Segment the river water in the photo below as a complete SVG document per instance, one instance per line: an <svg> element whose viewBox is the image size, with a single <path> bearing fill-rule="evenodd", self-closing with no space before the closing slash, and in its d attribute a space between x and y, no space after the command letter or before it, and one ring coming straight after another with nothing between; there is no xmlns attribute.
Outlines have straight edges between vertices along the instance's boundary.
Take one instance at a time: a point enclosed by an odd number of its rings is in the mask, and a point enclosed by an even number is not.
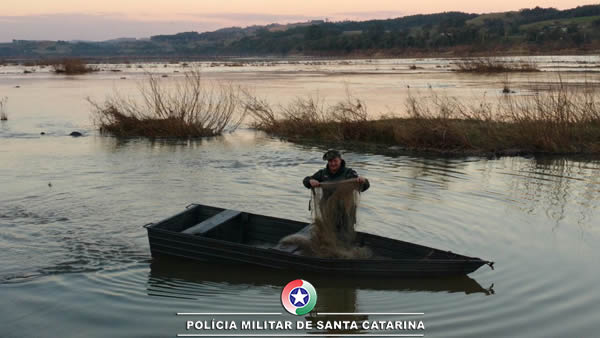
<svg viewBox="0 0 600 338"><path fill-rule="evenodd" d="M597 290L600 254L600 162L591 158L452 158L388 156L350 149L343 152L348 165L370 179L372 188L361 197L359 230L495 261L495 271L485 266L464 278L418 280L351 278L282 273L245 267L227 267L151 258L144 224L170 216L194 202L303 221L309 221L308 194L300 180L325 165L319 158L328 145L306 146L281 141L247 128L220 137L188 141L122 139L98 135L91 124L85 96L100 99L114 89L132 92L141 74L104 72L78 77L57 77L45 73L21 74L12 66L0 68L0 96L7 96L9 120L0 125L0 337L170 337L186 332L185 321L177 312L283 312L279 298L283 285L296 278L307 279L318 289L318 312L422 312L425 337L560 337L596 337L599 329L600 294ZM324 74L320 72L244 71L234 68L206 73L208 78L238 79L254 86L258 92L283 101L314 86L331 95L341 95L345 79L365 91L372 108L399 104L392 94L403 83L444 83L460 89L495 91L499 78L458 75L441 71L428 74ZM382 314L368 320L416 319ZM65 135L76 129L86 136L75 139ZM586 81L597 78L595 72L586 72ZM377 90L369 86L379 82L379 100L375 100ZM543 81L543 75L535 75L533 81Z"/></svg>

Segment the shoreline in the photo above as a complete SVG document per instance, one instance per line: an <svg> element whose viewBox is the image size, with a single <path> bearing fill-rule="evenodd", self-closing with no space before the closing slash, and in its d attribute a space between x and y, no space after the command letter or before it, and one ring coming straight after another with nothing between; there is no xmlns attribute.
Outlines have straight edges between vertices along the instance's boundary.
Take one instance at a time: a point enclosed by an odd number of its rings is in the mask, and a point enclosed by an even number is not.
<svg viewBox="0 0 600 338"><path fill-rule="evenodd" d="M60 55L45 58L35 57L1 58L1 62L7 64L19 64L27 62L46 62L54 60L71 59L80 59L88 63L123 64L135 62L163 63L176 62L198 62L221 61L241 61L260 62L287 61L338 60L361 60L365 59L376 60L399 59L435 59L439 58L446 59L457 59L479 57L524 57L547 56L595 56L600 53L600 49L584 50L565 49L561 50L533 52L529 51L508 51L491 53L487 52L458 52L454 51L438 52L411 52L398 54L384 53L380 50L375 50L370 52L360 53L325 55L276 55L236 56L232 55L212 56L95 56Z"/></svg>

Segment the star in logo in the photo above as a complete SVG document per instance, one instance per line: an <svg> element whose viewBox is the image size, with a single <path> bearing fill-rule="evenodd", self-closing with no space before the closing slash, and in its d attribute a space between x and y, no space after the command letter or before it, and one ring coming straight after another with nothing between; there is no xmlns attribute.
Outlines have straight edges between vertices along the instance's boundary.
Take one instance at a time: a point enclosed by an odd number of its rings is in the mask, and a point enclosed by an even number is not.
<svg viewBox="0 0 600 338"><path fill-rule="evenodd" d="M281 302L286 311L293 315L300 316L307 314L313 310L317 301L317 294L313 285L304 280L297 279L288 283L283 289L281 293Z"/></svg>
<svg viewBox="0 0 600 338"><path fill-rule="evenodd" d="M290 293L290 300L293 305L297 307L302 307L307 304L308 301L310 297L309 296L308 291L303 288L300 287L295 289Z"/></svg>

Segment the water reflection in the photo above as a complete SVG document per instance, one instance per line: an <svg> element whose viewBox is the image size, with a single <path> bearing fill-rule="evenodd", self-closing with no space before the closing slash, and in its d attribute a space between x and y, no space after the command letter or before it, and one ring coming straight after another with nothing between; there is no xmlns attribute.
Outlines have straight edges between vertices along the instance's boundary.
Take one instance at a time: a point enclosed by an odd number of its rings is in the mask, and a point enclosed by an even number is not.
<svg viewBox="0 0 600 338"><path fill-rule="evenodd" d="M166 257L156 257L151 261L147 290L149 295L160 296L186 297L195 298L200 295L194 294L194 289L203 284L221 283L226 285L265 286L281 289L292 280L300 278L310 281L318 291L319 299L316 310L323 312L356 312L356 290L365 290L423 292L438 293L436 292L494 295L493 285L486 289L472 278L465 276L446 278L425 279L345 277L330 275L304 273L300 275L292 271L282 271L242 265L222 265L183 260Z"/></svg>
<svg viewBox="0 0 600 338"><path fill-rule="evenodd" d="M588 158L568 157L538 157L529 162L511 160L510 170L500 173L514 177L509 181L511 194L518 199L518 208L529 214L536 215L542 213L552 222L551 230L556 231L561 225L570 224L575 224L578 231L583 232L590 230L591 221L598 206L596 198L600 188L600 177L594 173L600 169L600 161Z"/></svg>
<svg viewBox="0 0 600 338"><path fill-rule="evenodd" d="M263 132L244 128L240 128L234 134L230 133L226 133L222 135L207 137L183 139L169 138L158 138L150 139L139 137L116 137L108 135L103 135L94 139L94 140L102 149L110 151L129 151L133 148L140 150L149 149L153 151L182 151L202 149L206 147L216 146L222 148L222 150L234 150L241 146L254 147L263 145L276 139L270 137Z"/></svg>
<svg viewBox="0 0 600 338"><path fill-rule="evenodd" d="M223 301L229 302L229 297L239 294L249 301L255 297L248 295L250 289L266 288L270 298L277 298L284 286L292 280L300 278L310 281L317 289L318 299L315 309L304 319L312 322L315 329L318 321L355 321L360 322L371 319L369 315L335 315L318 313L361 313L359 293L369 291L415 292L474 295L494 295L493 285L485 289L475 280L466 276L431 279L369 278L354 278L304 273L300 275L291 271L283 271L239 265L221 265L189 261L167 257L157 257L151 261L146 292L149 296L193 300L203 300L209 295L222 295ZM357 330L328 328L311 332L334 334L367 332L360 328ZM385 307L390 305L382 305L386 312L395 311ZM239 309L253 305L238 304ZM209 312L214 309L203 309ZM375 317L371 320L381 318Z"/></svg>
<svg viewBox="0 0 600 338"><path fill-rule="evenodd" d="M164 138L152 139L148 139L137 137L116 137L109 136L105 137L98 137L96 140L100 146L109 151L125 151L129 150L133 147L140 148L156 150L163 150L167 149L171 150L178 149L196 149L202 146L202 144L211 139L207 138L197 138L185 140Z"/></svg>

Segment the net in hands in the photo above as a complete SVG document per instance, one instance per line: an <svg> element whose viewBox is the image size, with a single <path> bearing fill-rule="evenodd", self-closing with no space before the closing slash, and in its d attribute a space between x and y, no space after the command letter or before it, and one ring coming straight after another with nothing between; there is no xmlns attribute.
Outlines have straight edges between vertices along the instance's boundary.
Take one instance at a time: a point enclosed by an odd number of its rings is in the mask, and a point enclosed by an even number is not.
<svg viewBox="0 0 600 338"><path fill-rule="evenodd" d="M286 246L294 245L300 248L302 254L328 258L368 258L372 255L370 250L365 247L359 247L355 242L356 237L357 213L360 197L360 183L355 179L333 182L324 182L318 187L312 189L311 209L313 222L309 232L305 234L299 233L290 235L281 239L280 244Z"/></svg>

